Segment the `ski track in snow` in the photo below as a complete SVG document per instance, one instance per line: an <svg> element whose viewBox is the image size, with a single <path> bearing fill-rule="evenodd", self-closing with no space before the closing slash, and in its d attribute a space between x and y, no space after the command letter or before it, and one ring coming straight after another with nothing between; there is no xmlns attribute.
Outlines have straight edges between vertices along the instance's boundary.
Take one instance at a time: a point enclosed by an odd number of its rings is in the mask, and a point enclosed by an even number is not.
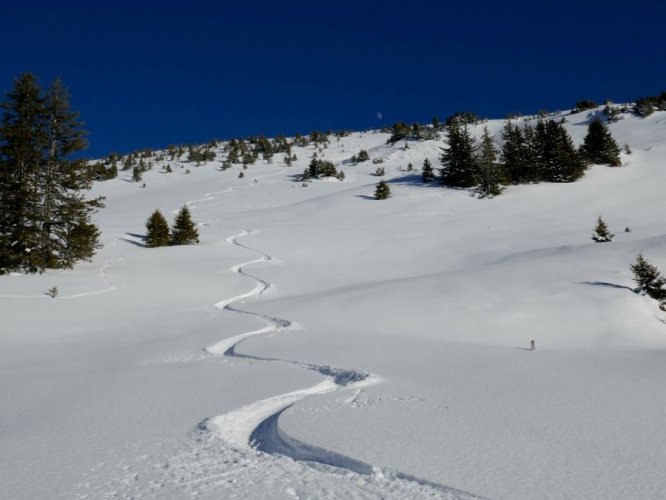
<svg viewBox="0 0 666 500"><path fill-rule="evenodd" d="M60 295L52 298L54 299L58 300L67 299L72 299L108 293L116 290L116 286L112 283L108 277L107 272L114 262L119 263L125 260L125 257L117 251L114 248L120 239L116 237L109 247L119 258L114 261L108 259L100 269L100 278L105 283L106 287L100 290L68 295ZM51 298L46 293L38 295L0 295L0 298L29 299L47 299Z"/></svg>
<svg viewBox="0 0 666 500"><path fill-rule="evenodd" d="M242 310L231 305L246 299L259 297L271 288L271 283L246 272L245 266L271 261L272 256L240 243L237 239L257 232L245 230L228 238L226 242L259 254L258 258L231 267L232 271L255 281L257 285L250 291L215 303L216 309L257 318L265 323L265 327L236 335L216 343L203 350L210 355L241 358L267 362L279 362L318 372L327 378L312 387L279 395L255 402L227 413L206 419L197 426L199 432L211 434L236 450L248 452L253 449L266 454L256 456L263 457L281 455L297 462L302 462L310 468L326 474L360 476L357 492L344 494L359 498L373 498L391 496L446 498L482 498L477 496L407 474L374 466L329 450L307 444L290 437L280 430L278 423L280 415L291 406L304 399L346 388L356 388L355 398L362 388L382 381L378 376L358 371L283 359L265 358L235 353L235 348L249 337L298 327L293 321Z"/></svg>

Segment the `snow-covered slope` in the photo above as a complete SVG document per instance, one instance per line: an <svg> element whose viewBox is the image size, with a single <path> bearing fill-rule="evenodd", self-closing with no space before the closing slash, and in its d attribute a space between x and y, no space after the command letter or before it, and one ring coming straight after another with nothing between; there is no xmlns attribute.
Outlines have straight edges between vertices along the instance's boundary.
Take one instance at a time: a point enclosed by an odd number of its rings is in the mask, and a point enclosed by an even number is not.
<svg viewBox="0 0 666 500"><path fill-rule="evenodd" d="M593 165L578 183L514 186L495 199L475 199L468 191L421 185L418 170L426 157L437 166L441 140L386 146L387 134L366 132L335 139L319 154L344 170L346 180L315 181L304 187L293 179L310 162L314 148L293 148L299 160L291 167L258 161L239 179L240 166L221 172L219 160L200 166L170 162L175 172L161 173L159 163L144 175L145 190L123 171L118 179L97 184L94 193L106 196L107 207L97 215L105 246L93 260L70 271L0 277L0 443L0 496L7 498L528 498L665 498L666 434L662 429L666 403L666 316L651 299L633 293L629 267L638 253L666 270L666 231L663 220L666 179L666 111L641 119L627 115L609 127L619 144L632 146L620 169ZM146 218L158 207L170 218L186 202L199 226L201 245L147 249L140 244ZM361 149L382 161L393 195L386 201L372 200L377 164L344 162ZM594 111L565 115L569 132L579 144ZM612 243L596 244L589 237L599 214L617 235ZM502 120L471 127L477 137L485 124L499 141ZM61 293L53 300L43 293L54 284ZM526 350L535 339L537 351Z"/></svg>

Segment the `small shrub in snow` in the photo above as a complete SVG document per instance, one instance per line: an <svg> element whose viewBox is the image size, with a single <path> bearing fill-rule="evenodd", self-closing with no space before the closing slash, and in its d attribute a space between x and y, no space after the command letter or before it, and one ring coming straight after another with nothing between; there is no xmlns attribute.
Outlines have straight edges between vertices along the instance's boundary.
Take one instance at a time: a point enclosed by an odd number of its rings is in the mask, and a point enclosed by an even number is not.
<svg viewBox="0 0 666 500"><path fill-rule="evenodd" d="M54 298L58 295L59 291L57 287L55 285L47 290L46 295L51 296L49 297Z"/></svg>
<svg viewBox="0 0 666 500"><path fill-rule="evenodd" d="M603 220L601 216L598 219L597 224L595 228L593 233L592 238L595 242L610 242L615 235L610 232L604 220Z"/></svg>
<svg viewBox="0 0 666 500"><path fill-rule="evenodd" d="M382 179L376 186L374 196L376 200L383 200L389 198L391 194L389 185Z"/></svg>
<svg viewBox="0 0 666 500"><path fill-rule="evenodd" d="M422 172L422 181L425 183L429 183L435 181L435 173L431 163L429 159L425 159L423 163ZM411 162L410 165L411 167ZM408 169L409 171L409 166Z"/></svg>
<svg viewBox="0 0 666 500"><path fill-rule="evenodd" d="M666 279L663 278L655 266L650 264L639 254L636 259L636 262L630 268L634 275L634 280L638 286L637 292L650 296L650 297L663 303L666 298L666 290L663 289L664 284L666 284Z"/></svg>
<svg viewBox="0 0 666 500"><path fill-rule="evenodd" d="M575 107L572 111L572 113L576 113L582 111L590 109L598 108L598 104L594 101L590 100L581 100L577 102Z"/></svg>
<svg viewBox="0 0 666 500"><path fill-rule="evenodd" d="M385 174L385 170L383 167L378 167L374 173L375 176L384 176Z"/></svg>

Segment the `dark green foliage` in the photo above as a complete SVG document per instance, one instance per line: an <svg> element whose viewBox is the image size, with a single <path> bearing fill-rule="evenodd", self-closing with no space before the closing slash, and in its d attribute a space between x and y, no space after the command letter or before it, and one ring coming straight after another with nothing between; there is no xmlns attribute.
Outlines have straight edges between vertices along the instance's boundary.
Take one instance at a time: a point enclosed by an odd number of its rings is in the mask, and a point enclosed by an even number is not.
<svg viewBox="0 0 666 500"><path fill-rule="evenodd" d="M108 162L97 162L88 166L90 174L94 180L99 181L103 181L112 179L118 176L118 169L115 163L109 165Z"/></svg>
<svg viewBox="0 0 666 500"><path fill-rule="evenodd" d="M620 166L620 148L612 137L607 125L598 118L594 118L590 123L588 127L588 131L580 150L583 157L587 162L597 164L606 164L610 166Z"/></svg>
<svg viewBox="0 0 666 500"><path fill-rule="evenodd" d="M134 166L132 170L132 181L134 182L138 182L142 181L142 169L138 166Z"/></svg>
<svg viewBox="0 0 666 500"><path fill-rule="evenodd" d="M473 112L456 112L445 120L445 124L447 127L453 125L463 126L464 125L474 125L480 122L481 120L480 116Z"/></svg>
<svg viewBox="0 0 666 500"><path fill-rule="evenodd" d="M585 164L575 148L571 138L562 124L553 120L538 123L535 132L535 139L537 147L537 156L543 176L543 180L550 182L572 182L580 178L585 173Z"/></svg>
<svg viewBox="0 0 666 500"><path fill-rule="evenodd" d="M540 180L541 176L536 164L535 152L533 146L533 130L530 126L522 128L508 121L504 127L503 136L504 142L501 153L501 158L507 177L507 181L512 184L518 184L536 182Z"/></svg>
<svg viewBox="0 0 666 500"><path fill-rule="evenodd" d="M425 183L429 183L435 181L435 173L431 163L429 159L425 159L423 163L422 172L422 181Z"/></svg>
<svg viewBox="0 0 666 500"><path fill-rule="evenodd" d="M603 220L601 216L598 219L598 220L593 233L592 238L595 242L610 242L615 235L610 232L604 220Z"/></svg>
<svg viewBox="0 0 666 500"><path fill-rule="evenodd" d="M375 172L374 175L377 176L383 176L385 175L385 171L384 167L378 167Z"/></svg>
<svg viewBox="0 0 666 500"><path fill-rule="evenodd" d="M661 301L666 300L666 290L663 289L664 284L666 284L666 279L663 278L657 268L646 261L640 253L636 259L636 263L629 267L634 275L634 280L638 286L638 291L649 296L654 299Z"/></svg>
<svg viewBox="0 0 666 500"><path fill-rule="evenodd" d="M382 179L376 186L374 196L376 200L383 200L389 198L391 194L389 185Z"/></svg>
<svg viewBox="0 0 666 500"><path fill-rule="evenodd" d="M476 162L474 156L474 142L468 130L466 125L461 126L455 121L447 126L447 130L448 148L442 150L442 154L440 160L442 167L440 171L441 181L445 186L465 188L475 186L476 182L475 178Z"/></svg>
<svg viewBox="0 0 666 500"><path fill-rule="evenodd" d="M611 123L619 121L621 117L622 111L620 108L608 104L604 107L603 112L607 120Z"/></svg>
<svg viewBox="0 0 666 500"><path fill-rule="evenodd" d="M503 181L503 169L501 165L497 163L497 150L489 133L487 127L484 127L484 131L476 157L476 174L478 186L476 190L479 197L493 197L499 195L503 189L501 185Z"/></svg>
<svg viewBox="0 0 666 500"><path fill-rule="evenodd" d="M634 110L635 114L641 117L646 117L650 115L654 112L655 105L654 103L654 99L649 97L644 97L646 98L641 98L637 100L634 106Z"/></svg>
<svg viewBox="0 0 666 500"><path fill-rule="evenodd" d="M633 109L634 113L641 117L646 117L652 114L655 109L662 111L666 110L666 92L662 91L659 95L643 97L636 101Z"/></svg>
<svg viewBox="0 0 666 500"><path fill-rule="evenodd" d="M171 231L171 245L185 245L199 243L198 231L191 217L189 210L185 204L178 213Z"/></svg>
<svg viewBox="0 0 666 500"><path fill-rule="evenodd" d="M214 161L216 157L215 152L211 149L211 145L205 145L196 147L191 145L188 148L188 160L191 162L195 162L197 166L202 163L209 161Z"/></svg>
<svg viewBox="0 0 666 500"><path fill-rule="evenodd" d="M313 158L307 170L308 179L318 179L324 177L335 177L338 173L333 163L324 160L320 160L316 158ZM308 180L303 178L302 180Z"/></svg>
<svg viewBox="0 0 666 500"><path fill-rule="evenodd" d="M146 239L145 237L146 246L151 248L169 245L170 241L170 235L168 222L166 220L159 210L155 210L146 222Z"/></svg>
<svg viewBox="0 0 666 500"><path fill-rule="evenodd" d="M356 156L356 161L357 163L361 163L369 160L370 159L368 154L366 150L360 150L358 154Z"/></svg>
<svg viewBox="0 0 666 500"><path fill-rule="evenodd" d="M546 121L540 120L534 128L528 125L521 128L508 122L505 127L503 133L504 143L501 156L508 182L513 184L530 183L535 183L543 181L554 182L572 182L584 175L585 165L581 157L576 150L572 141L562 123L551 120Z"/></svg>
<svg viewBox="0 0 666 500"><path fill-rule="evenodd" d="M575 108L571 111L574 112L578 112L590 109L598 108L598 104L594 101L590 100L581 100L577 102Z"/></svg>
<svg viewBox="0 0 666 500"><path fill-rule="evenodd" d="M71 160L69 156L85 148L84 133L81 129L77 114L69 110L69 95L59 80L54 81L45 93L41 92L34 75L25 74L16 80L14 88L1 105L3 111L0 129L0 273L16 270L33 272L53 268L69 268L78 260L90 258L98 247L99 231L90 222L90 215L101 206L101 199L86 200L80 192L90 187L94 173L85 160Z"/></svg>

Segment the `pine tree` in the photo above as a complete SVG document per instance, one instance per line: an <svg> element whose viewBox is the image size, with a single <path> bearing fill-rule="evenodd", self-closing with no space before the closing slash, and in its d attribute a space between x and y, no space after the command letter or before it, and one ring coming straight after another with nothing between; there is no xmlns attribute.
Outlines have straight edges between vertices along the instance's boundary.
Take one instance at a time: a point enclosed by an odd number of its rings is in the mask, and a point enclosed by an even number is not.
<svg viewBox="0 0 666 500"><path fill-rule="evenodd" d="M382 180L376 185L374 196L376 200L383 200L389 198L391 194L390 187L386 181Z"/></svg>
<svg viewBox="0 0 666 500"><path fill-rule="evenodd" d="M575 147L571 138L562 124L553 120L538 123L535 132L537 143L539 165L543 173L544 180L550 182L572 182L580 178L584 174L585 165Z"/></svg>
<svg viewBox="0 0 666 500"><path fill-rule="evenodd" d="M41 271L47 268L69 268L78 260L91 258L98 246L99 232L90 221L90 214L101 206L101 199L86 200L80 191L90 188L93 172L85 160L69 160L70 155L83 149L85 143L77 114L69 110L68 93L57 79L44 95L41 91L34 76L26 73L20 77L2 105L3 113L0 131L0 273L12 270Z"/></svg>
<svg viewBox="0 0 666 500"><path fill-rule="evenodd" d="M92 213L102 206L101 198L87 200L81 192L91 188L91 177L85 161L81 159L69 159L70 155L82 150L86 144L77 113L70 110L68 93L60 80L55 80L46 93L45 103L47 123L48 147L43 169L42 212L42 241L40 247L40 270L49 267L71 267L77 260L89 260L99 246L99 230L90 220Z"/></svg>
<svg viewBox="0 0 666 500"><path fill-rule="evenodd" d="M634 280L638 286L638 291L649 296L654 299L661 301L666 300L666 290L663 289L664 284L666 284L666 279L663 278L657 268L646 261L640 253L636 259L635 264L631 265L630 268L634 275Z"/></svg>
<svg viewBox="0 0 666 500"><path fill-rule="evenodd" d="M504 142L501 153L501 160L507 173L509 182L513 184L517 184L524 183L528 177L527 172L530 166L526 160L527 144L522 130L517 126L508 121L504 127L503 134L503 138Z"/></svg>
<svg viewBox="0 0 666 500"><path fill-rule="evenodd" d="M598 118L594 118L590 123L588 127L588 131L583 144L580 149L581 154L589 163L600 164L605 164L611 166L620 166L620 148L613 138L607 125Z"/></svg>
<svg viewBox="0 0 666 500"><path fill-rule="evenodd" d="M603 220L601 216L598 219L592 238L596 242L608 242L612 241L612 240L615 235L610 232L604 220Z"/></svg>
<svg viewBox="0 0 666 500"><path fill-rule="evenodd" d="M170 235L168 223L162 214L159 210L155 210L146 222L146 246L151 248L169 245L170 241Z"/></svg>
<svg viewBox="0 0 666 500"><path fill-rule="evenodd" d="M425 183L429 183L435 181L435 174L434 170L430 161L426 158L423 163L422 172L422 181Z"/></svg>
<svg viewBox="0 0 666 500"><path fill-rule="evenodd" d="M184 205L177 215L172 229L171 244L174 245L186 245L195 243L199 243L198 232L196 227L191 218L190 212L186 205Z"/></svg>
<svg viewBox="0 0 666 500"><path fill-rule="evenodd" d="M448 186L466 188L476 185L474 174L476 167L474 156L474 142L468 130L466 125L461 126L457 120L453 120L447 127L448 148L442 150L442 154L439 160L443 167L440 171L442 183Z"/></svg>
<svg viewBox="0 0 666 500"><path fill-rule="evenodd" d="M0 130L0 273L21 269L34 272L39 269L35 251L39 247L41 232L38 222L39 208L39 191L38 174L44 148L46 144L46 134L44 128L44 100L35 76L31 74L24 74L16 80L14 88L6 96L6 101L1 104L3 112Z"/></svg>
<svg viewBox="0 0 666 500"><path fill-rule="evenodd" d="M486 126L484 130L479 148L477 152L476 161L477 170L476 174L477 178L477 194L481 197L491 197L499 195L503 189L500 184L502 181L502 174L501 167L496 163L497 151Z"/></svg>

